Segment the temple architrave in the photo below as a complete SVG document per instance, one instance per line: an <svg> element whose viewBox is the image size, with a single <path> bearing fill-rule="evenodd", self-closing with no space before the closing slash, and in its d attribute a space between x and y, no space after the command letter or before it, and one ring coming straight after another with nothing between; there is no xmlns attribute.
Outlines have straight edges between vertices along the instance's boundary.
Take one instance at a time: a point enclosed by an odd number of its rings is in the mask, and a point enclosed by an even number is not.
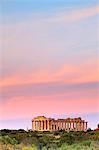
<svg viewBox="0 0 99 150"><path fill-rule="evenodd" d="M87 131L87 122L86 122L79 117L80 118L71 118L61 119L57 119L57 120L53 118L47 118L44 116L39 116L32 119L32 130L35 131L51 131L64 130L68 132L71 131Z"/></svg>

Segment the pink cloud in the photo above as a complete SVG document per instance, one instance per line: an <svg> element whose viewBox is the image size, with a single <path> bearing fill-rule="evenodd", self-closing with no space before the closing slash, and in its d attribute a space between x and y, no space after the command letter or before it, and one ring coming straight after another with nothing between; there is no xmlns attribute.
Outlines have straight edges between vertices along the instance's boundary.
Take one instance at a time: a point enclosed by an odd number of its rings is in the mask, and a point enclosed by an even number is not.
<svg viewBox="0 0 99 150"><path fill-rule="evenodd" d="M67 23L79 21L85 19L89 17L95 16L95 15L99 14L99 6L97 5L98 6L94 6L86 8L75 10L71 11L66 14L65 12L59 14L55 17L53 17L50 21L54 22L55 23L56 22L62 24L66 22Z"/></svg>
<svg viewBox="0 0 99 150"><path fill-rule="evenodd" d="M23 97L19 97L17 98L9 99L8 101L4 101L6 102L0 104L0 106L1 116L0 114L1 119L12 119L28 117L32 117L38 115L45 115L50 116L57 113L57 115L64 114L69 114L74 113L74 114L78 113L82 113L87 112L85 113L94 112L99 112L98 105L97 106L98 102L96 99L91 98L83 99L84 98L70 100L70 99L65 100L67 99L58 100L53 97L54 98L48 97L29 97L27 98Z"/></svg>
<svg viewBox="0 0 99 150"><path fill-rule="evenodd" d="M91 59L93 60L88 60L82 64L78 65L69 65L64 64L60 67L58 69L54 69L54 70L50 68L47 68L47 65L46 67L34 72L27 72L26 70L18 72L16 72L18 73L9 77L1 78L0 81L1 83L0 88L12 85L20 85L38 83L52 83L56 82L67 83L78 83L93 82L97 82L99 80L98 76L99 72L98 65L99 64L97 59Z"/></svg>

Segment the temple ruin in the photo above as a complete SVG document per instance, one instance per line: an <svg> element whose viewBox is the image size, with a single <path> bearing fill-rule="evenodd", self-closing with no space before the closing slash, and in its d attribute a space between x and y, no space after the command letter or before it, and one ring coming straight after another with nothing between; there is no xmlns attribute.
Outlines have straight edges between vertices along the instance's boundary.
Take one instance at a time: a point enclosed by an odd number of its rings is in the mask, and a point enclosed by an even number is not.
<svg viewBox="0 0 99 150"><path fill-rule="evenodd" d="M53 118L47 118L44 116L38 116L32 119L32 130L35 131L51 131L64 130L68 132L71 131L87 131L87 122L83 120L79 117L80 118L71 118L61 119L57 119L57 120Z"/></svg>

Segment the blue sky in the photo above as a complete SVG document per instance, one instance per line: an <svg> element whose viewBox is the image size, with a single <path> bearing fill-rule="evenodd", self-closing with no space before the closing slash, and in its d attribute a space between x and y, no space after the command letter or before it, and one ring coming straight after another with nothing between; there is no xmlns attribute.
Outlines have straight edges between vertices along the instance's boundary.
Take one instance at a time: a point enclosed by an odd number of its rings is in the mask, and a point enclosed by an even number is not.
<svg viewBox="0 0 99 150"><path fill-rule="evenodd" d="M96 5L98 3L97 0L79 0L81 1L77 0L5 0L1 2L0 3L1 4L3 13L7 14L10 13L27 13L35 11L37 12L46 11L51 11L57 9L72 8L82 7L86 7L92 5Z"/></svg>
<svg viewBox="0 0 99 150"><path fill-rule="evenodd" d="M48 0L5 0L0 2L1 9L1 13L0 14L2 22L4 22L6 19L6 22L17 22L19 20L25 20L23 19L28 18L31 14L35 13L37 14L42 13L48 17L51 16L60 11L64 11L65 9L65 12L69 10L78 9L86 7L93 6L98 4L97 0L79 0Z"/></svg>

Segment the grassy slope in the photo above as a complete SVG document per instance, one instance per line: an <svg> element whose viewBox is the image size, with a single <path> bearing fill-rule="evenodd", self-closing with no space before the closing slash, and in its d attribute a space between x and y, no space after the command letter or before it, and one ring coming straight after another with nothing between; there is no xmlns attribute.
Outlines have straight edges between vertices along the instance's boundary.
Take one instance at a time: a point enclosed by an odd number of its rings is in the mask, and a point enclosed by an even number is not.
<svg viewBox="0 0 99 150"><path fill-rule="evenodd" d="M72 132L68 133L64 131L48 132L27 132L23 130L1 130L0 133L0 150L99 150L99 131L95 132L94 131L86 132Z"/></svg>

